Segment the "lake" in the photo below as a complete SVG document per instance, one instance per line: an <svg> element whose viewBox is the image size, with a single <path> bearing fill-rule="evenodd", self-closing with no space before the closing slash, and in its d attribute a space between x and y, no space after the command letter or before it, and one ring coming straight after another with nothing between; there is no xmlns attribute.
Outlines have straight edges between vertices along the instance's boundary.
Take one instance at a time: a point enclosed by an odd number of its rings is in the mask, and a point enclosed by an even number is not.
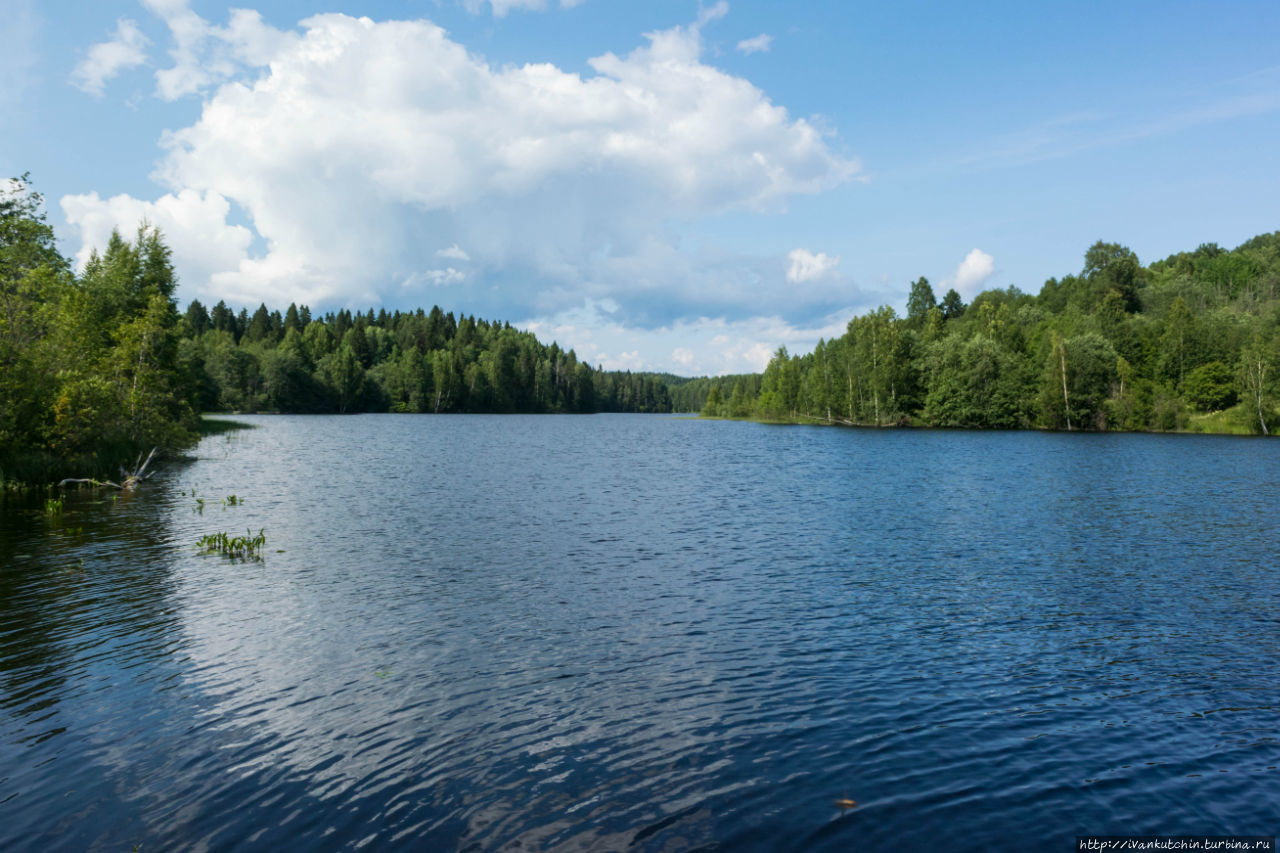
<svg viewBox="0 0 1280 853"><path fill-rule="evenodd" d="M688 850L1071 849L1076 834L1273 834L1280 823L1280 442L1245 438L809 428L638 415L556 416L239 417L257 428L204 439L191 463L172 463L134 494L70 493L60 515L45 515L43 498L8 498L0 515L0 849L165 849ZM261 562L199 553L200 535L264 530Z"/></svg>

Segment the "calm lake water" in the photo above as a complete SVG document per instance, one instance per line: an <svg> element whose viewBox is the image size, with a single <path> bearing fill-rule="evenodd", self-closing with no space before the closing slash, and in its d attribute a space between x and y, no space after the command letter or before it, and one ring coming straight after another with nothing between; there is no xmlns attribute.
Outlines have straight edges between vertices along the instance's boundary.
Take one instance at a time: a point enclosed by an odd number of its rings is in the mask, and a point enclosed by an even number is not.
<svg viewBox="0 0 1280 853"><path fill-rule="evenodd" d="M71 494L60 517L46 518L40 502L8 500L0 514L0 849L385 849L760 850L1071 849L1076 834L1274 834L1280 822L1280 442L1210 437L847 430L617 415L563 416L243 417L258 428L204 440L193 463L171 466L133 495ZM268 544L261 563L198 554L199 535L262 529Z"/></svg>

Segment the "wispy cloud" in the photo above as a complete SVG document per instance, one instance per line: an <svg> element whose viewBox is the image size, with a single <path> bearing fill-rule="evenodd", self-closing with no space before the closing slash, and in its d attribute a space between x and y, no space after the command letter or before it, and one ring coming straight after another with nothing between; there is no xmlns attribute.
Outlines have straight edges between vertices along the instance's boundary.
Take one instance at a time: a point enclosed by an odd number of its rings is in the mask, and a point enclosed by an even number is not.
<svg viewBox="0 0 1280 853"><path fill-rule="evenodd" d="M948 174L958 171L980 172L1012 166L1031 165L1179 133L1197 128L1280 112L1280 65L1212 83L1164 100L1164 110L1154 109L1149 103L1133 104L1131 109L1116 105L1106 110L1078 110L1055 115L1017 129L989 136L964 151L895 171L895 176Z"/></svg>
<svg viewBox="0 0 1280 853"><path fill-rule="evenodd" d="M451 247L438 250L434 253L437 257L454 260L465 261L470 261L470 256L458 244L454 243Z"/></svg>
<svg viewBox="0 0 1280 853"><path fill-rule="evenodd" d="M95 44L90 47L85 58L77 64L71 75L71 82L84 91L100 97L103 93L106 82L124 71L142 64L147 60L145 48L149 41L140 31L135 21L125 18L117 20L115 35L107 41Z"/></svg>
<svg viewBox="0 0 1280 853"><path fill-rule="evenodd" d="M494 16L500 18L504 17L512 10L526 11L544 11L554 5L558 5L562 9L572 8L582 4L586 0L560 0L555 4L545 0L462 0L463 7L472 14L480 14L487 9L491 11Z"/></svg>
<svg viewBox="0 0 1280 853"><path fill-rule="evenodd" d="M1009 135L991 140L984 151L956 159L952 165L980 170L1011 165L1025 165L1073 156L1082 153L1174 134L1197 127L1229 122L1280 111L1280 92L1272 91L1232 95L1164 114L1136 117L1089 113L1077 113L1050 119Z"/></svg>
<svg viewBox="0 0 1280 853"><path fill-rule="evenodd" d="M729 4L724 0L720 0L709 7L700 7L697 19L697 25L701 26L713 21L724 18L729 13Z"/></svg>
<svg viewBox="0 0 1280 853"><path fill-rule="evenodd" d="M756 53L769 51L774 37L765 33L761 34L738 42L737 46L737 50L746 55L750 55Z"/></svg>

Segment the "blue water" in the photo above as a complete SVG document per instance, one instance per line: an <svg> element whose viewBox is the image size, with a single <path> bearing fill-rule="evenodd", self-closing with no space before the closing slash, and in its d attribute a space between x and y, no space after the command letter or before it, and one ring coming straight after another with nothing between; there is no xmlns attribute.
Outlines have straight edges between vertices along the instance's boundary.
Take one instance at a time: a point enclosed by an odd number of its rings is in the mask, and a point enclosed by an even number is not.
<svg viewBox="0 0 1280 853"><path fill-rule="evenodd" d="M804 428L628 415L563 416L243 417L258 428L204 440L193 463L172 464L133 495L70 494L60 516L46 517L39 500L8 500L0 516L0 850L91 849L763 850L1070 849L1076 834L1273 834L1280 823L1280 442L1234 438ZM263 560L240 562L197 552L201 534L262 529L268 540Z"/></svg>

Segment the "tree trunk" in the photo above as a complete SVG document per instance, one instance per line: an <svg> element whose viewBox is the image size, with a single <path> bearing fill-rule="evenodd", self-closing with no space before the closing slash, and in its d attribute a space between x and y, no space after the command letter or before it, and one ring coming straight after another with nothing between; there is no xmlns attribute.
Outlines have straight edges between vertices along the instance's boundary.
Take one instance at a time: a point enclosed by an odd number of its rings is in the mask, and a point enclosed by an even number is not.
<svg viewBox="0 0 1280 853"><path fill-rule="evenodd" d="M1072 428L1070 415L1067 379L1067 366L1065 356L1065 341L1060 343L1060 358L1062 385L1064 397L1064 406L1067 425L1067 430L1071 432Z"/></svg>
<svg viewBox="0 0 1280 853"><path fill-rule="evenodd" d="M1256 366L1256 374L1257 380L1255 398L1261 429L1264 435L1269 435L1263 411L1263 391L1265 376L1265 365L1260 359Z"/></svg>

